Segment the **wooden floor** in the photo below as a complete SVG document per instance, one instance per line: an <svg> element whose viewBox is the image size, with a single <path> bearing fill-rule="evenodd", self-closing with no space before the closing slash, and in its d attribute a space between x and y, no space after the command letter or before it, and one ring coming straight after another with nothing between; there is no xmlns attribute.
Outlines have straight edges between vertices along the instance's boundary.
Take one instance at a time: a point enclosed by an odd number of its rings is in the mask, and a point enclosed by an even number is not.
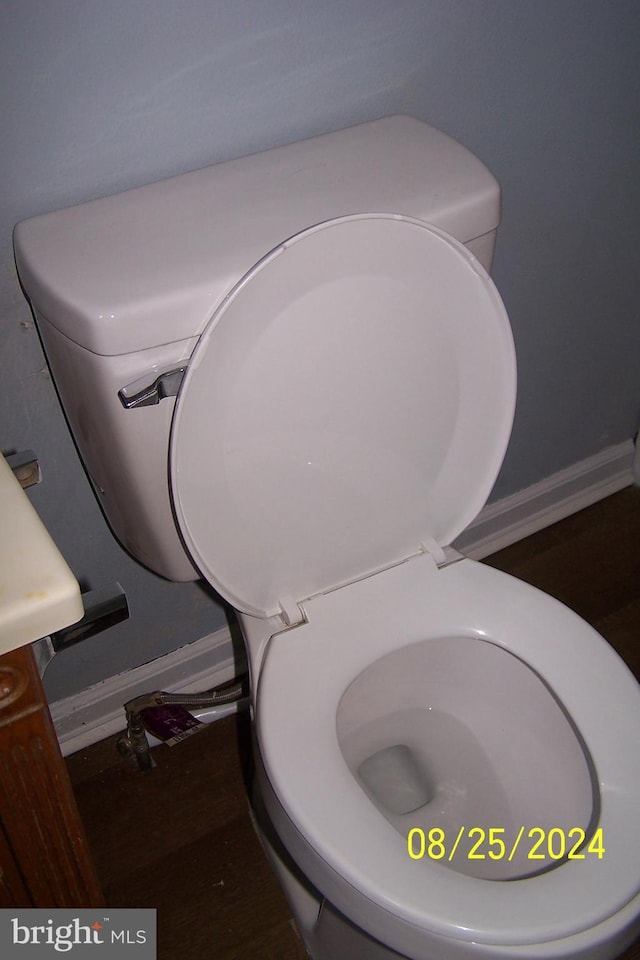
<svg viewBox="0 0 640 960"><path fill-rule="evenodd" d="M67 763L108 902L111 907L156 907L158 912L159 960L304 960L305 954L290 921L287 906L263 856L248 817L243 771L247 756L247 722L228 717L175 748L158 747L153 750L157 766L150 773L139 773L134 765L117 755L114 737L76 754ZM589 621L612 643L640 680L640 490L630 488L493 556L487 562L534 584L562 600ZM640 960L640 942L623 954L626 960Z"/></svg>

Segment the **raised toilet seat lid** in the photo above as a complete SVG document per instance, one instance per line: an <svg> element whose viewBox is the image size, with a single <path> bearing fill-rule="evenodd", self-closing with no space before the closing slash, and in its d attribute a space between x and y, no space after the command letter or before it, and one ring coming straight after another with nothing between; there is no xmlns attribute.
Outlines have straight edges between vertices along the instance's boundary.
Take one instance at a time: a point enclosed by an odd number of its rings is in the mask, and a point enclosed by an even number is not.
<svg viewBox="0 0 640 960"><path fill-rule="evenodd" d="M468 558L440 569L425 555L305 604L310 622L272 637L260 674L256 715L257 733L266 772L290 821L316 852L319 861L344 880L349 890L341 908L347 912L360 902L368 919L383 924L378 934L390 945L394 920L447 937L508 946L547 941L580 934L622 911L640 894L640 757L637 747L637 725L640 720L640 686L618 656L595 630L561 603L525 583ZM479 879L449 870L433 860L410 860L405 839L376 809L349 770L339 746L336 719L341 700L352 681L377 660L408 645L432 639L463 637L492 642L525 662L554 693L582 737L594 765L600 806L598 826L602 828L604 855L590 854L529 879L506 881ZM367 912L367 901L377 905L382 915ZM322 890L325 877L308 873ZM394 943L401 953L406 940ZM355 923L365 918L350 914ZM497 821L495 828L511 826Z"/></svg>
<svg viewBox="0 0 640 960"><path fill-rule="evenodd" d="M363 214L322 223L291 238L264 257L236 285L212 317L193 354L177 400L171 433L170 472L174 511L187 548L204 577L241 612L264 618L283 613L293 623L301 600L365 576L422 551L429 542L447 546L481 510L495 480L509 439L515 401L515 361L511 331L502 301L483 267L462 245L436 227L402 216Z"/></svg>

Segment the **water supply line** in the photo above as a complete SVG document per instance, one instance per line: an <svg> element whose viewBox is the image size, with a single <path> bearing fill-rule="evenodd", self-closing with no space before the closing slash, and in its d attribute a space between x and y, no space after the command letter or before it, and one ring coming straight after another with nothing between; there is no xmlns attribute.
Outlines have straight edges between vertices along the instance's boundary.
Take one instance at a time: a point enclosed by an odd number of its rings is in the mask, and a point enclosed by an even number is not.
<svg viewBox="0 0 640 960"><path fill-rule="evenodd" d="M241 701L248 697L248 672L236 678L209 690L191 694L160 691L141 695L125 703L124 707L127 723L127 732L117 740L117 749L124 757L136 757L139 769L144 771L152 769L154 764L152 759L142 712L150 708L169 705L180 706L193 710L212 708Z"/></svg>

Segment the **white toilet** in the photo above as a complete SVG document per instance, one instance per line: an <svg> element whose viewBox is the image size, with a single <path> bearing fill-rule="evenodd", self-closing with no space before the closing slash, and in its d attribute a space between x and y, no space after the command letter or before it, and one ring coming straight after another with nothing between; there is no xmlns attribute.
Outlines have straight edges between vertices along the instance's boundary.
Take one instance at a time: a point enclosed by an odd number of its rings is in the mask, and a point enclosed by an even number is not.
<svg viewBox="0 0 640 960"><path fill-rule="evenodd" d="M205 578L238 610L250 661L259 792L256 813L263 842L287 894L308 951L317 960L464 960L468 958L614 958L640 933L640 691L634 678L601 636L563 605L518 580L460 556L450 545L485 505L510 435L515 398L515 360L508 317L489 276L499 209L499 187L484 166L459 144L418 120L394 116L22 222L14 234L17 263L74 436L113 530L134 556L171 580Z"/></svg>

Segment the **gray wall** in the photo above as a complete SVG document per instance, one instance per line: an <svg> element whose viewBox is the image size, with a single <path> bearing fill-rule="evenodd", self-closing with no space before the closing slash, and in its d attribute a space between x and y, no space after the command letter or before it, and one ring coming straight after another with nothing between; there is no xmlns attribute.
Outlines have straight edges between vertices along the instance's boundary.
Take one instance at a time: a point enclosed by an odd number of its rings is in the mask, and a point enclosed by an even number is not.
<svg viewBox="0 0 640 960"><path fill-rule="evenodd" d="M22 218L219 161L393 112L411 112L458 138L486 162L502 182L504 213L494 274L510 312L519 356L519 399L513 439L493 498L511 493L636 433L640 390L638 226L639 204L640 3L630 0L225 0L2 0L0 99L2 103L0 337L1 450L33 447L40 456L45 480L30 495L85 588L120 580L130 598L132 619L59 656L46 675L50 698L59 698L195 640L225 623L223 610L201 586L167 584L139 567L114 542L93 499L60 412L28 308L17 283L11 245L11 226Z"/></svg>

